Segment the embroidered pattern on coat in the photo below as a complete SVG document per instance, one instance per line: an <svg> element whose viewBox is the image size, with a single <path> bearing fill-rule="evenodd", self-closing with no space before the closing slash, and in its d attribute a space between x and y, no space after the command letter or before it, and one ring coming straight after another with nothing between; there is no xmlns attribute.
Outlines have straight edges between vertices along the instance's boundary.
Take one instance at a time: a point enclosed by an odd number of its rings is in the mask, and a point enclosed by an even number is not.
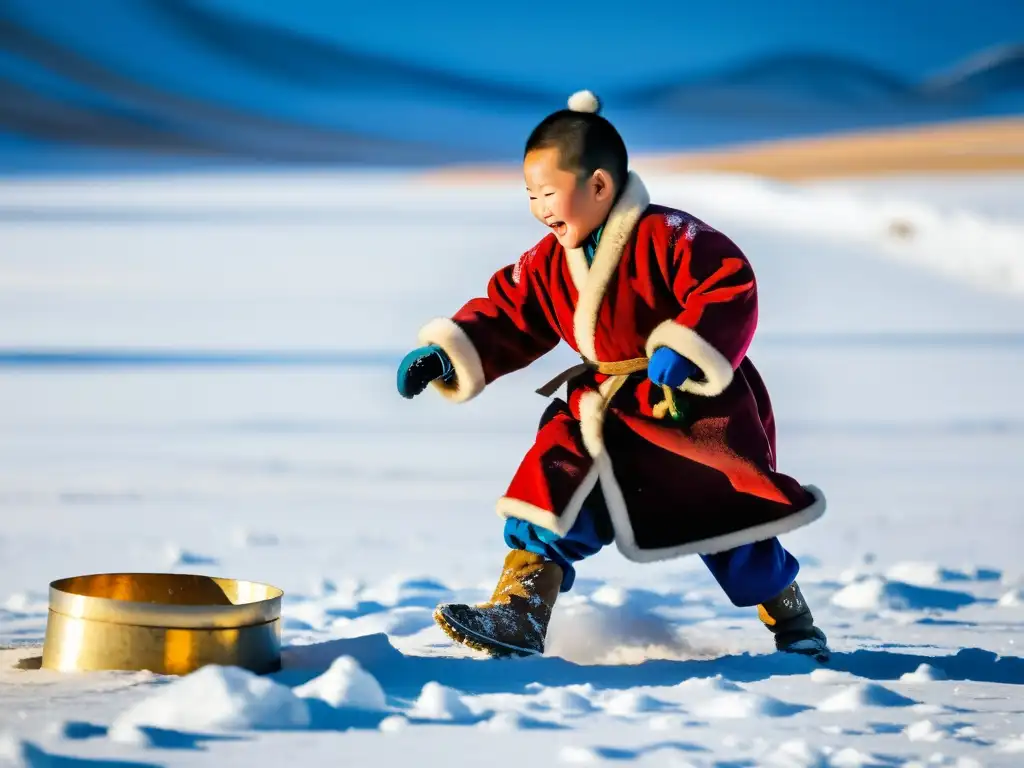
<svg viewBox="0 0 1024 768"><path fill-rule="evenodd" d="M684 236L686 240L692 242L699 232L716 232L716 230L702 221L691 215L678 211L675 211L665 214L665 224L670 228L677 231L685 228L685 232Z"/></svg>
<svg viewBox="0 0 1024 768"><path fill-rule="evenodd" d="M516 263L513 269L512 278L514 284L518 285L521 279L522 271L524 267L528 267L538 249L538 245L535 245L534 247L524 253Z"/></svg>

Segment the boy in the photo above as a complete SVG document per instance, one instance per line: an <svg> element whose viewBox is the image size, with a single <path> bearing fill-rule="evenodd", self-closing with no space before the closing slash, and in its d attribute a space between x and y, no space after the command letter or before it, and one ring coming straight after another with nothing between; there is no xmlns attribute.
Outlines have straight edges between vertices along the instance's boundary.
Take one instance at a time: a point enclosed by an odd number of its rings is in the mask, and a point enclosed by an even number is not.
<svg viewBox="0 0 1024 768"><path fill-rule="evenodd" d="M403 397L415 397L430 383L455 403L469 400L498 377L526 366L565 340L584 360L538 391L549 396L566 382L567 400L554 399L542 417L536 439L497 506L509 551L491 601L478 605L439 605L434 619L455 640L497 656L540 654L556 595L572 588L575 563L614 541L627 559L644 562L697 553L736 606L757 606L760 620L774 633L777 650L827 658L828 648L794 580L799 564L774 537L818 519L826 506L821 492L775 471L775 428L768 392L746 353L757 323L757 296L754 276L746 257L731 240L685 212L651 204L642 182L629 168L626 147L590 92L581 92L538 125L525 144L524 171L532 214L551 230L542 241L491 278L486 297L472 299L450 319L435 319L419 332L421 346L405 357L398 370L398 388Z"/></svg>

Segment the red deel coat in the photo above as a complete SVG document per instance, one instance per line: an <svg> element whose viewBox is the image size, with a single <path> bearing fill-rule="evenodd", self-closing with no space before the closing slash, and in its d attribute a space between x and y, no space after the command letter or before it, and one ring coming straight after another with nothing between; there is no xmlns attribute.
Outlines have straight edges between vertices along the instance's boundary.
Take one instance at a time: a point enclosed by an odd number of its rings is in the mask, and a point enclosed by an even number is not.
<svg viewBox="0 0 1024 768"><path fill-rule="evenodd" d="M681 386L687 417L683 422L655 418L655 406L664 400L663 390L641 374L610 376L590 371L568 383L568 405L543 425L496 509L501 516L523 518L564 536L573 525L585 500L599 482L613 524L618 548L629 560L648 561L692 553L714 553L799 528L819 517L826 507L823 493L776 471L774 421L767 390L747 354L757 323L756 281L748 260L731 240L685 212L650 204L648 193L637 175L633 173L605 225L591 266L581 249L565 250L551 234L491 278L486 297L472 299L451 318L434 319L420 331L420 342L441 345L452 360L457 375L453 383L433 382L444 395L457 403L474 397L496 378L527 366L563 340L589 361L612 362L648 356L666 345L699 366L703 376Z"/></svg>

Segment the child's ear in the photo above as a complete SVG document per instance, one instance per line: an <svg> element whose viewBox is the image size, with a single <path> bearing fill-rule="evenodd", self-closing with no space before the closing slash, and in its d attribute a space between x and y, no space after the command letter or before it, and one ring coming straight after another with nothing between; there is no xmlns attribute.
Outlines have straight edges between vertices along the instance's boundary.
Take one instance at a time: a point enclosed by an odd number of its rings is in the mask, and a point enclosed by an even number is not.
<svg viewBox="0 0 1024 768"><path fill-rule="evenodd" d="M598 168L593 175L591 181L594 192L595 198L598 202L602 202L612 199L614 195L614 189L613 182L609 173L603 169Z"/></svg>

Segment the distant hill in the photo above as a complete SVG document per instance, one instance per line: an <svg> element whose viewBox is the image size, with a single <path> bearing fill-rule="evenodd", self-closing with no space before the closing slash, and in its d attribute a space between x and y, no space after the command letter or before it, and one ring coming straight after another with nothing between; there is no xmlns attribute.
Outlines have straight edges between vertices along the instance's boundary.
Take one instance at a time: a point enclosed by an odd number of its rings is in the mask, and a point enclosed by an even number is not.
<svg viewBox="0 0 1024 768"><path fill-rule="evenodd" d="M653 84L621 95L632 106L639 108L683 108L697 111L730 107L784 107L797 104L859 109L926 108L957 102L967 107L1012 96L1018 98L1024 108L1024 45L984 51L952 67L946 72L921 82L909 82L873 66L824 53L785 53L762 58L723 70L679 81Z"/></svg>
<svg viewBox="0 0 1024 768"><path fill-rule="evenodd" d="M984 99L1011 95L1024 96L1024 44L1012 46L1002 46L983 51L937 76L925 81L918 86L918 91L932 98Z"/></svg>
<svg viewBox="0 0 1024 768"><path fill-rule="evenodd" d="M913 86L884 71L867 65L828 54L814 53L790 53L771 56L678 83L663 82L639 89L627 97L635 106L701 106L693 102L706 98L725 99L747 99L753 97L760 101L783 100L809 100L845 104L909 98L913 91Z"/></svg>
<svg viewBox="0 0 1024 768"><path fill-rule="evenodd" d="M488 78L472 67L451 71L415 63L415 57L374 53L314 32L237 13L221 5L193 0L102 0L109 13L96 25L80 6L67 5L73 14L49 13L27 0L0 3L0 173L41 171L285 165L324 166L427 166L461 162L515 161L528 132L542 116L563 105L570 89L555 85L539 87ZM703 73L608 89L585 82L576 87L595 87L634 151L687 151L734 143L1024 113L1024 45L988 49L920 82L911 82L873 65L822 51L785 51Z"/></svg>

